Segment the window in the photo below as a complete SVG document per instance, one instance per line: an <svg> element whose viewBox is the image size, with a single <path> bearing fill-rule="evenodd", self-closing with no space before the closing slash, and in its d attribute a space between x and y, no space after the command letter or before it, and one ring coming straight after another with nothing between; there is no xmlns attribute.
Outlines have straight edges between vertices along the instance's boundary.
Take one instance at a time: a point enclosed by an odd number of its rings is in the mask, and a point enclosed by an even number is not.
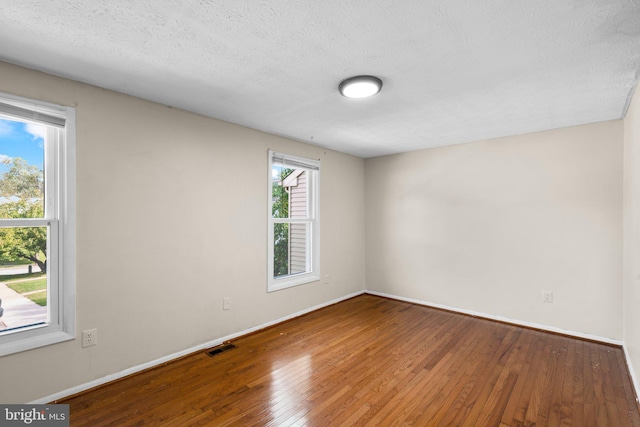
<svg viewBox="0 0 640 427"><path fill-rule="evenodd" d="M280 153L269 151L269 201L268 224L268 292L319 280L319 190L319 176L320 164L318 160L307 159Z"/></svg>
<svg viewBox="0 0 640 427"><path fill-rule="evenodd" d="M0 356L72 339L75 335L75 171L74 138L75 113L73 109L0 94L0 312Z"/></svg>

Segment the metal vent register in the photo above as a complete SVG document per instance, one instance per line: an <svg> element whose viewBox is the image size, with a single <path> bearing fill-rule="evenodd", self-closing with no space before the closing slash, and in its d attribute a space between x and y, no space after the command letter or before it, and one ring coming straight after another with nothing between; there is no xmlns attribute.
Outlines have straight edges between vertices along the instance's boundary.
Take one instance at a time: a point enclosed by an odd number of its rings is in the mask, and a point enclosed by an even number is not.
<svg viewBox="0 0 640 427"><path fill-rule="evenodd" d="M206 351L206 354L212 357L223 352L237 348L234 344L228 343L227 344L223 344Z"/></svg>

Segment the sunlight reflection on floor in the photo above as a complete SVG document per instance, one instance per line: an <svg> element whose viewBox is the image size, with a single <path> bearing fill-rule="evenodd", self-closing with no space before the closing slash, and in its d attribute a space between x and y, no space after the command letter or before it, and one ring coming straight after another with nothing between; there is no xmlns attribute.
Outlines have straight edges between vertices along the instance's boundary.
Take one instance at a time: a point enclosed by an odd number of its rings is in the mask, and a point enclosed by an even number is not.
<svg viewBox="0 0 640 427"><path fill-rule="evenodd" d="M285 425L306 425L306 420L303 414L298 414L298 411L308 412L308 404L306 397L311 383L312 367L312 355L306 354L291 361L282 366L274 366L271 372L271 386L270 409L272 416L274 420L286 420L290 421Z"/></svg>

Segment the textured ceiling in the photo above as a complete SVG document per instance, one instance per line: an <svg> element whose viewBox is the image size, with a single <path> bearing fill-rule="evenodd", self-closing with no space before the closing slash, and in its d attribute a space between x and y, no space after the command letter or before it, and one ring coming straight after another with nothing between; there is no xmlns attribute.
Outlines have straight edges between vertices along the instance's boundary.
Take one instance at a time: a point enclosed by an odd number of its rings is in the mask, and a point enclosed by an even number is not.
<svg viewBox="0 0 640 427"><path fill-rule="evenodd" d="M471 1L291 0L109 0L0 0L0 60L14 63L280 135L363 157L368 157L593 122L622 118L640 74L640 0L495 0ZM359 74L373 74L385 81L381 94L367 100L351 100L340 96L336 88L342 79Z"/></svg>

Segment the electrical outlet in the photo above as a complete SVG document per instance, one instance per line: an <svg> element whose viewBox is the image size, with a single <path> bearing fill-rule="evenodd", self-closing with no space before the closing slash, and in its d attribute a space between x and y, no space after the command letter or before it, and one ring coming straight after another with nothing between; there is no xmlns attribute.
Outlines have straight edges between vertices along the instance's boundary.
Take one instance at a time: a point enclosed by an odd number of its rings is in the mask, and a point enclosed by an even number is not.
<svg viewBox="0 0 640 427"><path fill-rule="evenodd" d="M226 297L224 298L223 299L223 310L230 310L231 306L231 299L230 297Z"/></svg>
<svg viewBox="0 0 640 427"><path fill-rule="evenodd" d="M94 346L97 344L97 329L93 328L95 329L84 330L82 333L82 346L83 348L87 347Z"/></svg>
<svg viewBox="0 0 640 427"><path fill-rule="evenodd" d="M324 284L329 284L330 282L330 275L325 275L324 280Z"/></svg>
<svg viewBox="0 0 640 427"><path fill-rule="evenodd" d="M547 303L553 303L553 292L551 291L542 291L542 302Z"/></svg>

